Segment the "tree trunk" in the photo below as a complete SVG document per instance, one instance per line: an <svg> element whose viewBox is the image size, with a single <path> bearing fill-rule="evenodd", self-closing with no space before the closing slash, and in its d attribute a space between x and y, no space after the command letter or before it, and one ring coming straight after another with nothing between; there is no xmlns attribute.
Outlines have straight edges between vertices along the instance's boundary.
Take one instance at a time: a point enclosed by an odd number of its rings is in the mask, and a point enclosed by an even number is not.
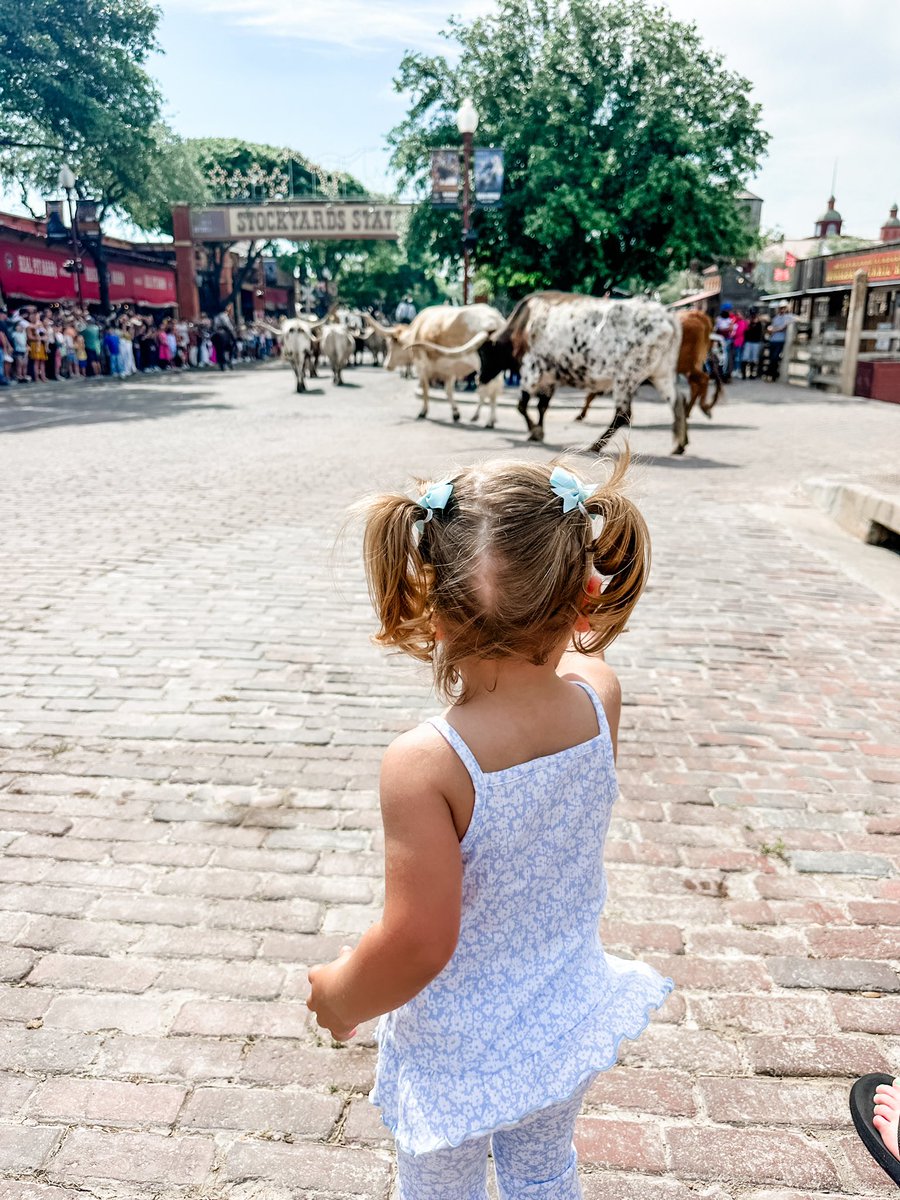
<svg viewBox="0 0 900 1200"><path fill-rule="evenodd" d="M98 275L99 298L100 308L103 315L110 315L111 307L109 287L109 274L101 238L82 241L83 247L96 266Z"/></svg>
<svg viewBox="0 0 900 1200"><path fill-rule="evenodd" d="M249 246L245 263L233 274L232 283L232 288L229 298L234 315L235 329L239 330L243 317L240 304L241 290L245 281L255 269L258 261L265 247L265 243L258 246L251 242Z"/></svg>

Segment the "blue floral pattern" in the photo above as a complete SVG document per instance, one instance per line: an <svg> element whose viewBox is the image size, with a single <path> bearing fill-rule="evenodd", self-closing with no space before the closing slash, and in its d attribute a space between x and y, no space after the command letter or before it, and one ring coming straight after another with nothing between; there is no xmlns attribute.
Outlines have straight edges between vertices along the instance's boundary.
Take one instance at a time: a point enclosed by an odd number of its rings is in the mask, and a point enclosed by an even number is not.
<svg viewBox="0 0 900 1200"><path fill-rule="evenodd" d="M420 994L378 1022L379 1062L372 1097L402 1151L413 1156L460 1145L464 1141L515 1125L526 1115L569 1098L588 1077L614 1065L621 1039L637 1037L674 985L645 964L605 954L597 929L607 894L602 852L618 790L611 741L603 706L591 688L580 684L593 700L600 731L589 742L497 772L483 773L462 737L441 717L431 721L465 763L475 788L474 812L461 846L463 862L462 916L458 946L449 964Z"/></svg>

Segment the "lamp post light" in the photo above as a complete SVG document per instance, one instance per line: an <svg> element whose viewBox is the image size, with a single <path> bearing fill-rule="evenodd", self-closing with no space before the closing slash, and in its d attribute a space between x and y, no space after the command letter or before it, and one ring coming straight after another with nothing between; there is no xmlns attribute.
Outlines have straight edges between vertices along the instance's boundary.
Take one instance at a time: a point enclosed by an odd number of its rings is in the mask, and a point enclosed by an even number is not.
<svg viewBox="0 0 900 1200"><path fill-rule="evenodd" d="M470 249L469 241L471 212L470 195L470 172L473 137L478 125L479 115L471 99L466 97L463 101L457 114L457 126L463 140L463 305L469 304L469 283Z"/></svg>
<svg viewBox="0 0 900 1200"><path fill-rule="evenodd" d="M81 277L83 269L83 264L80 256L72 198L72 194L76 184L76 177L70 168L65 164L60 167L58 175L58 186L66 192L73 256L73 264L79 308L84 310L84 303Z"/></svg>

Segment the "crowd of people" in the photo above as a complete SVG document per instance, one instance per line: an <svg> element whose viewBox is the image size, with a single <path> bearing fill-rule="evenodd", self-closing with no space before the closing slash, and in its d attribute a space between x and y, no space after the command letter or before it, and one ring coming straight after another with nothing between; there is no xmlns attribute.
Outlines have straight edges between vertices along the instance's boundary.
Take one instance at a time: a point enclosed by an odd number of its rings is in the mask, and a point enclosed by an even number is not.
<svg viewBox="0 0 900 1200"><path fill-rule="evenodd" d="M172 371L231 366L235 360L265 359L279 352L278 339L269 327L258 323L230 332L227 356L223 355L221 339L216 337L215 321L205 317L198 322L139 314L125 308L103 318L75 306L55 305L45 308L25 304L13 310L0 306L0 346L4 367L0 375L0 387L58 380L89 379L102 375L124 378L138 372Z"/></svg>
<svg viewBox="0 0 900 1200"><path fill-rule="evenodd" d="M750 307L746 313L727 302L722 305L714 326L714 332L722 340L722 371L725 383L739 376L743 380L761 378L773 382L779 379L781 362L789 327L798 320L789 310L789 306L783 302L771 320L762 316L757 307Z"/></svg>

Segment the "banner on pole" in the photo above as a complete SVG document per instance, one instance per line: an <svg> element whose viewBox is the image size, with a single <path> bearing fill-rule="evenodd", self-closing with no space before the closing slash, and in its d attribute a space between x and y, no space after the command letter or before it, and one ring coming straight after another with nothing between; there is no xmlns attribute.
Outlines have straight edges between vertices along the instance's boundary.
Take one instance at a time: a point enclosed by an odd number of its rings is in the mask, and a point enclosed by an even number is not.
<svg viewBox="0 0 900 1200"><path fill-rule="evenodd" d="M501 202L505 167L503 150L495 148L476 148L474 154L474 187L476 203L486 207L498 206Z"/></svg>
<svg viewBox="0 0 900 1200"><path fill-rule="evenodd" d="M431 156L432 203L436 205L455 206L458 202L461 183L459 150L455 148L442 148L433 150Z"/></svg>

